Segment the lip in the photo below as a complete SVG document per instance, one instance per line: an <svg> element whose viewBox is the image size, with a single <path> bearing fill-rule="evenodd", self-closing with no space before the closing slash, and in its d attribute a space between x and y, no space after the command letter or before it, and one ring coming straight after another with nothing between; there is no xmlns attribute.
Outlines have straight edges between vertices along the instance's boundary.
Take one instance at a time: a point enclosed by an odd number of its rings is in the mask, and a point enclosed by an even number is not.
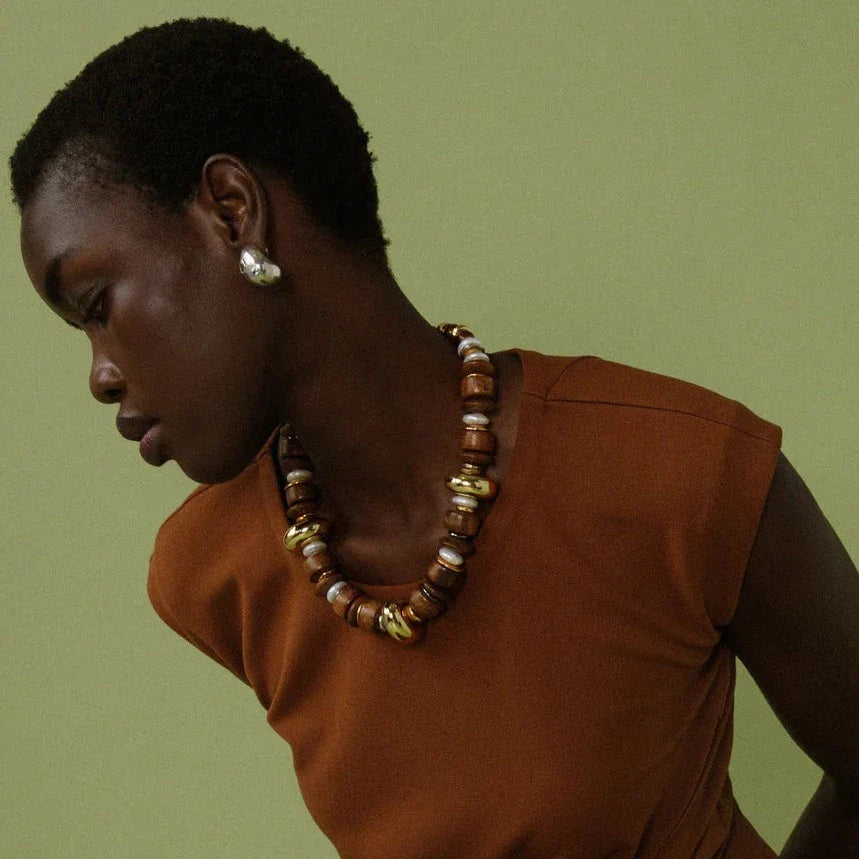
<svg viewBox="0 0 859 859"><path fill-rule="evenodd" d="M148 429L140 440L139 449L142 458L149 464L155 466L161 466L167 459L163 454L161 450L161 430L160 423L155 423Z"/></svg>
<svg viewBox="0 0 859 859"><path fill-rule="evenodd" d="M153 417L148 417L143 415L131 414L118 414L116 420L117 430L122 437L128 440L140 441L151 426L157 423L157 419Z"/></svg>

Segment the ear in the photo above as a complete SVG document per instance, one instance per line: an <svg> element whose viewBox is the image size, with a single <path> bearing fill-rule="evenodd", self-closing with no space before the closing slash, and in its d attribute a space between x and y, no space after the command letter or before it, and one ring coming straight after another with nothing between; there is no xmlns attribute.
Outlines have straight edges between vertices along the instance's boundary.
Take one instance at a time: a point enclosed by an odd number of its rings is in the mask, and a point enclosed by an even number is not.
<svg viewBox="0 0 859 859"><path fill-rule="evenodd" d="M252 244L262 249L267 247L267 224L269 213L265 191L258 177L240 160L228 154L218 154L208 157L202 168L199 186L192 204L196 215L204 219L220 236L224 242L237 249Z"/></svg>

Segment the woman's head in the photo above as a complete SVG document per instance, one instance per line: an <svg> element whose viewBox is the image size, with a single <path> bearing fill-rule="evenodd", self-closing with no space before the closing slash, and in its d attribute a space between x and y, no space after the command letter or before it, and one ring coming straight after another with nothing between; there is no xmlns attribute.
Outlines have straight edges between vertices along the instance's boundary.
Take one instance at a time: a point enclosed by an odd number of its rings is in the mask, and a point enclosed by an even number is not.
<svg viewBox="0 0 859 859"><path fill-rule="evenodd" d="M378 201L367 137L351 106L328 76L287 41L279 41L263 28L252 29L224 19L184 19L140 30L100 54L54 96L18 144L10 160L13 197L23 210L49 171L56 171L70 178L82 177L92 184L127 185L168 210L177 211L191 199L199 183L201 166L211 154L230 153L252 167L268 167L284 178L312 217L344 244L383 261L387 244L378 216Z"/></svg>
<svg viewBox="0 0 859 859"><path fill-rule="evenodd" d="M179 21L138 32L96 58L50 102L20 142L11 160L14 195L22 211L22 253L27 271L41 297L67 322L86 331L93 348L90 391L101 402L120 405L119 418L156 419L161 425L161 454L174 458L189 477L203 483L221 482L239 473L283 417L281 395L301 371L305 347L320 348L314 325L333 331L346 306L344 271L388 271L366 138L350 106L327 77L285 42L223 20ZM259 288L242 278L238 265L240 248L247 244L270 248L284 272L281 288ZM291 342L299 330L308 342Z"/></svg>

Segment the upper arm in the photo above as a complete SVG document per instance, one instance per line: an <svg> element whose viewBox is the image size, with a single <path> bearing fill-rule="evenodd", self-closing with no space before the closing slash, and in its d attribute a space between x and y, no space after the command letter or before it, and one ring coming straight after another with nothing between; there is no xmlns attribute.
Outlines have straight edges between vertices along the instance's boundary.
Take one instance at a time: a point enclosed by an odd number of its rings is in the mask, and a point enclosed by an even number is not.
<svg viewBox="0 0 859 859"><path fill-rule="evenodd" d="M785 729L809 757L859 801L859 572L804 482L782 452L778 459L740 591L734 617L724 630L725 640L751 674Z"/></svg>

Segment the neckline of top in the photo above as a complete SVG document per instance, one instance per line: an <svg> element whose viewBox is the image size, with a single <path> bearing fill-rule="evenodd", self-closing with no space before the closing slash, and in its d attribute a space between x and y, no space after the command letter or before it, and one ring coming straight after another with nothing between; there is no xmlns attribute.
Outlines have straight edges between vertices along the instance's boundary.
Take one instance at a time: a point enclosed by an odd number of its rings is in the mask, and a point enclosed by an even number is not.
<svg viewBox="0 0 859 859"><path fill-rule="evenodd" d="M536 351L517 348L498 350L502 354L516 353L519 357L522 369L522 381L515 436L512 446L507 471L497 497L483 518L480 532L475 539L476 553L494 544L495 539L505 533L507 524L512 517L513 507L509 497L513 497L526 469L524 461L533 447L530 440L538 424L529 411L541 404L549 389L556 380L557 372L550 377L540 372L539 361L550 357ZM278 430L274 430L257 458L261 488L272 529L281 545L286 531L290 526L282 498L277 467L274 460ZM407 598L419 584L421 580L389 584L362 582L356 579L346 579L370 597L397 601ZM299 557L282 549L288 560L300 565Z"/></svg>

